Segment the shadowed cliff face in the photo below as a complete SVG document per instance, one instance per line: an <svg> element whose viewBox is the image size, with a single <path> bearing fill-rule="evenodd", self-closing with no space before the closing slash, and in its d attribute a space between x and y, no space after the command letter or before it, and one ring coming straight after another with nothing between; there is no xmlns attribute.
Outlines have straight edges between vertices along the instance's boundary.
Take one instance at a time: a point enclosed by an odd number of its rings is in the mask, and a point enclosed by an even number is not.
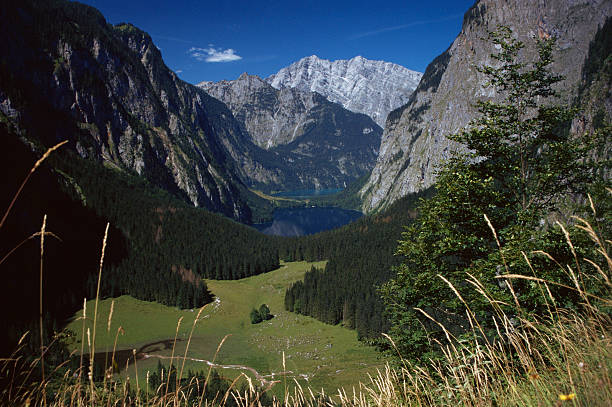
<svg viewBox="0 0 612 407"><path fill-rule="evenodd" d="M609 159L612 148L612 139L604 134L604 128L611 125L612 116L612 17L608 17L607 21L597 32L593 40L589 45L588 55L582 69L582 77L579 87L577 101L580 110L572 124L572 131L576 134L598 132L602 135L597 148L592 155L594 159L599 161ZM610 178L610 171L603 176Z"/></svg>
<svg viewBox="0 0 612 407"><path fill-rule="evenodd" d="M382 208L408 193L421 190L435 182L435 169L455 149L461 147L447 140L446 135L455 133L466 126L475 115L474 102L478 99L495 98L494 91L486 86L485 77L474 68L493 63L489 55L494 51L486 41L487 34L501 25L507 25L527 46L522 54L524 61L532 60L536 55L533 38L552 36L558 37L553 70L566 77L560 88L564 102L572 101L577 93L582 68L590 43L598 29L612 13L612 2L605 0L546 1L514 0L507 1L479 0L465 15L462 30L449 48L429 65L419 85L406 105L392 112L388 116L377 162L369 180L360 193L364 201L362 211L369 212Z"/></svg>
<svg viewBox="0 0 612 407"><path fill-rule="evenodd" d="M97 10L80 4L61 1L24 1L4 6L0 14L0 31L4 40L0 46L1 63L0 106L5 118L25 128L33 121L50 120L55 122L53 134L42 135L44 145L69 138L71 147L83 157L126 171L136 172L153 183L172 192L195 205L217 211L239 220L248 221L251 215L242 195L246 188L234 168L235 164L226 147L246 141L232 115L224 105L196 87L182 81L166 67L157 48L147 34L130 25L109 26Z"/></svg>
<svg viewBox="0 0 612 407"><path fill-rule="evenodd" d="M251 141L267 151L258 152L259 161L265 168L277 168L277 179L261 178L262 171L245 171L246 182L267 184L263 188L274 189L338 188L366 174L373 168L378 152L382 129L366 115L352 112L335 103L330 102L317 93L288 88L277 90L257 76L243 74L236 81L202 82L198 86L225 103L230 108L245 134L249 136Z"/></svg>

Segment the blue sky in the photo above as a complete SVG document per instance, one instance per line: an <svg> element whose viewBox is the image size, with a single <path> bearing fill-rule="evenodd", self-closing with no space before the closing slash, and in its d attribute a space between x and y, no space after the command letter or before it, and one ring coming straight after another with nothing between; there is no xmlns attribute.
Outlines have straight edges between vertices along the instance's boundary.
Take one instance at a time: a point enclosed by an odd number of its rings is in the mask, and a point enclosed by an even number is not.
<svg viewBox="0 0 612 407"><path fill-rule="evenodd" d="M346 59L359 55L369 59L389 61L422 72L430 61L446 49L460 31L463 15L475 0L407 1L332 1L290 1L235 1L101 0L80 0L99 9L110 23L129 22L149 33L161 51L166 64L187 82L196 83L206 80L236 79L243 71L265 77L302 58L313 54L329 60Z"/></svg>

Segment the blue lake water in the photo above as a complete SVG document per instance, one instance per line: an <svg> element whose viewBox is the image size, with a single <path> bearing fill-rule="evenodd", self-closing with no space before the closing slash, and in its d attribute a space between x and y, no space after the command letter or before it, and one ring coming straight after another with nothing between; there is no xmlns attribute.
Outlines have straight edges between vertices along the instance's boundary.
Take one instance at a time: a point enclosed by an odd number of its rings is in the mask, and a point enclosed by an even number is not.
<svg viewBox="0 0 612 407"><path fill-rule="evenodd" d="M274 221L260 224L254 224L253 226L264 234L280 236L299 236L312 234L327 230L335 229L351 222L363 216L361 212L332 207L308 207L306 208L286 208L274 210Z"/></svg>
<svg viewBox="0 0 612 407"><path fill-rule="evenodd" d="M311 189L309 190L300 190L286 191L272 194L272 196L283 197L300 198L311 197L335 194L343 190L341 189Z"/></svg>

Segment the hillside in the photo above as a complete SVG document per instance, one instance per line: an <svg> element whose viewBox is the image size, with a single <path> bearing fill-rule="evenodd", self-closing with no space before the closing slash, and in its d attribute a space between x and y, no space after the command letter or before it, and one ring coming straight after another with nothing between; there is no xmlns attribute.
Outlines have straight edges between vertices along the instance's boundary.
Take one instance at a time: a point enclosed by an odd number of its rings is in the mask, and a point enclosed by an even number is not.
<svg viewBox="0 0 612 407"><path fill-rule="evenodd" d="M446 51L429 64L420 83L407 104L390 113L387 120L376 165L369 180L361 191L364 212L371 212L387 206L406 194L426 188L435 182L435 170L459 145L449 140L446 136L457 132L465 127L475 116L476 111L473 105L476 100L495 98L484 77L474 68L490 62L490 50L485 44L487 34L501 24L511 26L518 38L531 45L520 56L526 61L533 57L535 52L532 37L556 36L558 47L555 51L554 71L566 77L561 88L564 102L571 102L576 96L589 46L597 31L612 14L612 5L609 1L587 0L576 2L543 1L536 4L525 0L513 0L509 2L501 2L493 0L480 0L466 12L461 32Z"/></svg>
<svg viewBox="0 0 612 407"><path fill-rule="evenodd" d="M234 81L202 82L198 86L227 105L240 125L243 132L254 144L267 151L258 153L261 160L276 168L278 176L273 180L259 180L256 173L246 173L245 177L252 183L257 183L260 188L268 190L322 189L339 188L368 173L372 169L377 156L382 129L367 116L349 111L338 104L330 102L317 93L290 88L277 90L260 78L246 73Z"/></svg>
<svg viewBox="0 0 612 407"><path fill-rule="evenodd" d="M5 39L0 46L2 60L0 78L0 105L5 118L26 131L24 135L42 150L41 144L48 147L64 139L69 139L69 148L88 160L113 166L126 172L135 173L193 205L210 209L242 221L249 221L251 214L246 202L247 190L225 145L241 144L243 136L224 105L197 88L182 81L167 68L149 35L128 24L110 26L96 9L81 4L58 0L49 2L32 0L3 6L1 33Z"/></svg>

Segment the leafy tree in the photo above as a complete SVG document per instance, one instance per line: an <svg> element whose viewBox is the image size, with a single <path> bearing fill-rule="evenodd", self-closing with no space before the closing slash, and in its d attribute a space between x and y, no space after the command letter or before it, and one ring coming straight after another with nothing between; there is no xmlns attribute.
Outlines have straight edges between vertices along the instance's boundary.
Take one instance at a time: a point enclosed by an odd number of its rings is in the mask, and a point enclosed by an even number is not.
<svg viewBox="0 0 612 407"><path fill-rule="evenodd" d="M273 318L273 316L270 312L269 308L266 304L262 304L258 310L254 308L252 310L250 313L250 317L251 321L252 324L256 324Z"/></svg>
<svg viewBox="0 0 612 407"><path fill-rule="evenodd" d="M250 313L251 324L256 324L262 322L262 318L259 312L254 307Z"/></svg>
<svg viewBox="0 0 612 407"><path fill-rule="evenodd" d="M272 313L271 315L269 307L265 304L262 304L259 309L259 314L263 322L264 321L269 320L273 318Z"/></svg>
<svg viewBox="0 0 612 407"><path fill-rule="evenodd" d="M437 323L443 324L453 335L460 335L471 327L463 300L484 326L485 337L496 335L492 322L497 313L487 299L473 287L478 283L491 296L507 304L519 302L527 312L539 312L544 298L529 285L503 282L495 278L510 265L515 273L524 264L521 253L545 247L562 255L562 234L546 225L545 218L558 208L563 196L585 186L592 176L591 168L585 159L593 143L586 137L573 138L569 131L569 123L576 111L560 104L548 104L557 97L555 84L564 79L550 71L555 39L537 41L538 58L531 64L520 62L518 57L525 44L513 38L508 27L502 27L488 36L498 52L491 55L495 65L480 68L496 91L499 99L477 101L475 105L480 115L471 124L469 128L448 138L463 143L468 152L458 152L439 170L436 187L438 193L431 199L421 203L419 220L408 228L399 243L398 254L405 256L405 262L396 269L397 275L380 289L387 315L392 325L390 332L404 356L418 359L438 356L433 346L434 341L444 343L446 335ZM555 274L557 269L548 265L549 278L567 278ZM487 216L497 233L496 238L482 215ZM563 296L571 301L571 292L564 292ZM498 238L504 250L498 251Z"/></svg>

